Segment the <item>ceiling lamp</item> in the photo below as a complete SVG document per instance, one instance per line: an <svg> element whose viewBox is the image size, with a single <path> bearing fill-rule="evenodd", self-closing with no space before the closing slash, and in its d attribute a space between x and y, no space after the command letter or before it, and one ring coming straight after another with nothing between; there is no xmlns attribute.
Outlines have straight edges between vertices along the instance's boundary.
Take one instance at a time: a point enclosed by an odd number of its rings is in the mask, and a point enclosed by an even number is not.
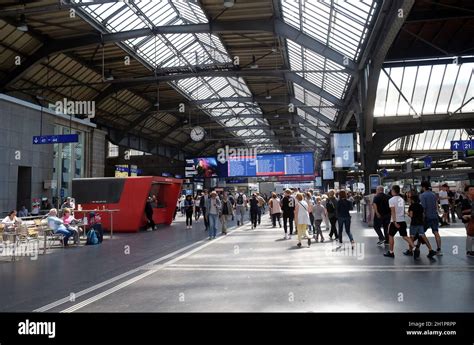
<svg viewBox="0 0 474 345"><path fill-rule="evenodd" d="M267 92L265 99L269 100L273 97L270 95L270 91L268 89Z"/></svg>
<svg viewBox="0 0 474 345"><path fill-rule="evenodd" d="M17 26L17 30L24 32L27 32L28 30L28 26L26 20L26 18L24 14L23 13L20 17L20 21L19 21Z"/></svg>
<svg viewBox="0 0 474 345"><path fill-rule="evenodd" d="M259 68L258 67L258 65L256 63L256 59L254 55L252 55L252 65L251 63L250 68L255 69Z"/></svg>
<svg viewBox="0 0 474 345"><path fill-rule="evenodd" d="M108 73L105 74L105 80L110 81L114 80L114 76L112 75L112 71L109 69Z"/></svg>
<svg viewBox="0 0 474 345"><path fill-rule="evenodd" d="M224 7L229 8L233 7L235 3L235 0L224 0Z"/></svg>

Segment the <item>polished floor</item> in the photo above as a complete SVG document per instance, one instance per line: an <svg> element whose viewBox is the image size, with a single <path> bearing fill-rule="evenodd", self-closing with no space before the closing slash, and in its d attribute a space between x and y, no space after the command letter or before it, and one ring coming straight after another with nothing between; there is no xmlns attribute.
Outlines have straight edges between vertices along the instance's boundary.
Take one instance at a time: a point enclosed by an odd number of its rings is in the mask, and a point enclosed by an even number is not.
<svg viewBox="0 0 474 345"><path fill-rule="evenodd" d="M407 247L401 238L396 238L395 259L382 257L384 248L378 247L374 231L360 222L358 213L353 213L352 229L356 242L354 250L345 242L342 247L333 242L313 243L309 249L305 241L300 249L295 238L285 241L282 228L272 228L267 214L262 216L262 225L252 231L249 222L227 234L209 242L200 220L192 230L186 230L181 216L171 227L162 227L159 231L134 234L120 234L98 246L61 249L49 255L40 256L37 260L24 259L13 263L1 262L2 292L0 299L0 311L101 312L335 312L472 312L474 308L474 290L472 286L474 259L465 256L465 230L460 223L441 229L444 255L431 262L426 258L427 250L423 247L421 260L416 262L401 253Z"/></svg>

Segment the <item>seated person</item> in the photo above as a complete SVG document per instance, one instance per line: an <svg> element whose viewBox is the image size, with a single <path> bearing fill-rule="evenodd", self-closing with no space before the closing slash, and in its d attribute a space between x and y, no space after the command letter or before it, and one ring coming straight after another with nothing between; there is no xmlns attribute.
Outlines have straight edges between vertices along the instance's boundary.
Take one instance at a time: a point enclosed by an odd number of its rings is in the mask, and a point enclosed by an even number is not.
<svg viewBox="0 0 474 345"><path fill-rule="evenodd" d="M23 207L19 210L18 215L20 217L28 217L28 210L25 206L21 206Z"/></svg>
<svg viewBox="0 0 474 345"><path fill-rule="evenodd" d="M99 243L103 242L103 230L101 222L101 218L99 214L94 212L90 212L88 216L88 221L89 227L90 229L94 229L98 234Z"/></svg>
<svg viewBox="0 0 474 345"><path fill-rule="evenodd" d="M63 212L63 216L62 218L64 226L70 231L74 232L75 243L79 243L79 231L77 227L73 226L74 225L80 223L80 220L75 219L73 215L71 214L71 210L68 208L64 208Z"/></svg>
<svg viewBox="0 0 474 345"><path fill-rule="evenodd" d="M17 217L16 216L16 212L17 211L13 210L9 212L7 217L4 218L1 223L5 225L5 230L8 231L14 230L15 226L21 224L21 219Z"/></svg>
<svg viewBox="0 0 474 345"><path fill-rule="evenodd" d="M56 233L59 233L64 235L64 243L63 241L64 246L68 246L68 241L70 237L74 235L74 232L67 229L63 222L63 220L57 217L57 209L53 208L49 212L47 220L49 228L53 230L55 234Z"/></svg>

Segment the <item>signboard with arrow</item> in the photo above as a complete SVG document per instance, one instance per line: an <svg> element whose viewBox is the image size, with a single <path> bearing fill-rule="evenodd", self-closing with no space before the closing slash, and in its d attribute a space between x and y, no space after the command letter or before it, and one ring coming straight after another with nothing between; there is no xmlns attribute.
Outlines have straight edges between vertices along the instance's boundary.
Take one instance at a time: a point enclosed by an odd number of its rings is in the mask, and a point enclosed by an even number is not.
<svg viewBox="0 0 474 345"><path fill-rule="evenodd" d="M474 140L458 140L456 141L451 141L451 150L454 151L464 151L474 149Z"/></svg>

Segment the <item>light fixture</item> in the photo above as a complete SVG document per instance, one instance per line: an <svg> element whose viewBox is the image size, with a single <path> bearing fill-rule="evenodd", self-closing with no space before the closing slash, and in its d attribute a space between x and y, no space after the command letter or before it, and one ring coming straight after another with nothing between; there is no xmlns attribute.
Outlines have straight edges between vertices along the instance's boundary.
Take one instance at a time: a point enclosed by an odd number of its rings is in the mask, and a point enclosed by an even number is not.
<svg viewBox="0 0 474 345"><path fill-rule="evenodd" d="M275 116L275 118L279 118L279 114L275 114L274 118Z"/></svg>
<svg viewBox="0 0 474 345"><path fill-rule="evenodd" d="M235 3L235 0L224 0L224 7L229 8L233 7Z"/></svg>
<svg viewBox="0 0 474 345"><path fill-rule="evenodd" d="M258 67L258 65L256 63L256 59L254 55L252 55L252 65L251 63L250 68L255 69L259 68Z"/></svg>
<svg viewBox="0 0 474 345"><path fill-rule="evenodd" d="M28 26L26 22L26 18L24 14L21 14L20 19L17 26L17 30L24 32L27 32L28 30Z"/></svg>
<svg viewBox="0 0 474 345"><path fill-rule="evenodd" d="M265 99L269 100L273 97L270 95L270 92L267 88L267 93Z"/></svg>
<svg viewBox="0 0 474 345"><path fill-rule="evenodd" d="M105 76L105 80L109 81L114 80L114 76L112 75L112 71L109 69L108 73Z"/></svg>

